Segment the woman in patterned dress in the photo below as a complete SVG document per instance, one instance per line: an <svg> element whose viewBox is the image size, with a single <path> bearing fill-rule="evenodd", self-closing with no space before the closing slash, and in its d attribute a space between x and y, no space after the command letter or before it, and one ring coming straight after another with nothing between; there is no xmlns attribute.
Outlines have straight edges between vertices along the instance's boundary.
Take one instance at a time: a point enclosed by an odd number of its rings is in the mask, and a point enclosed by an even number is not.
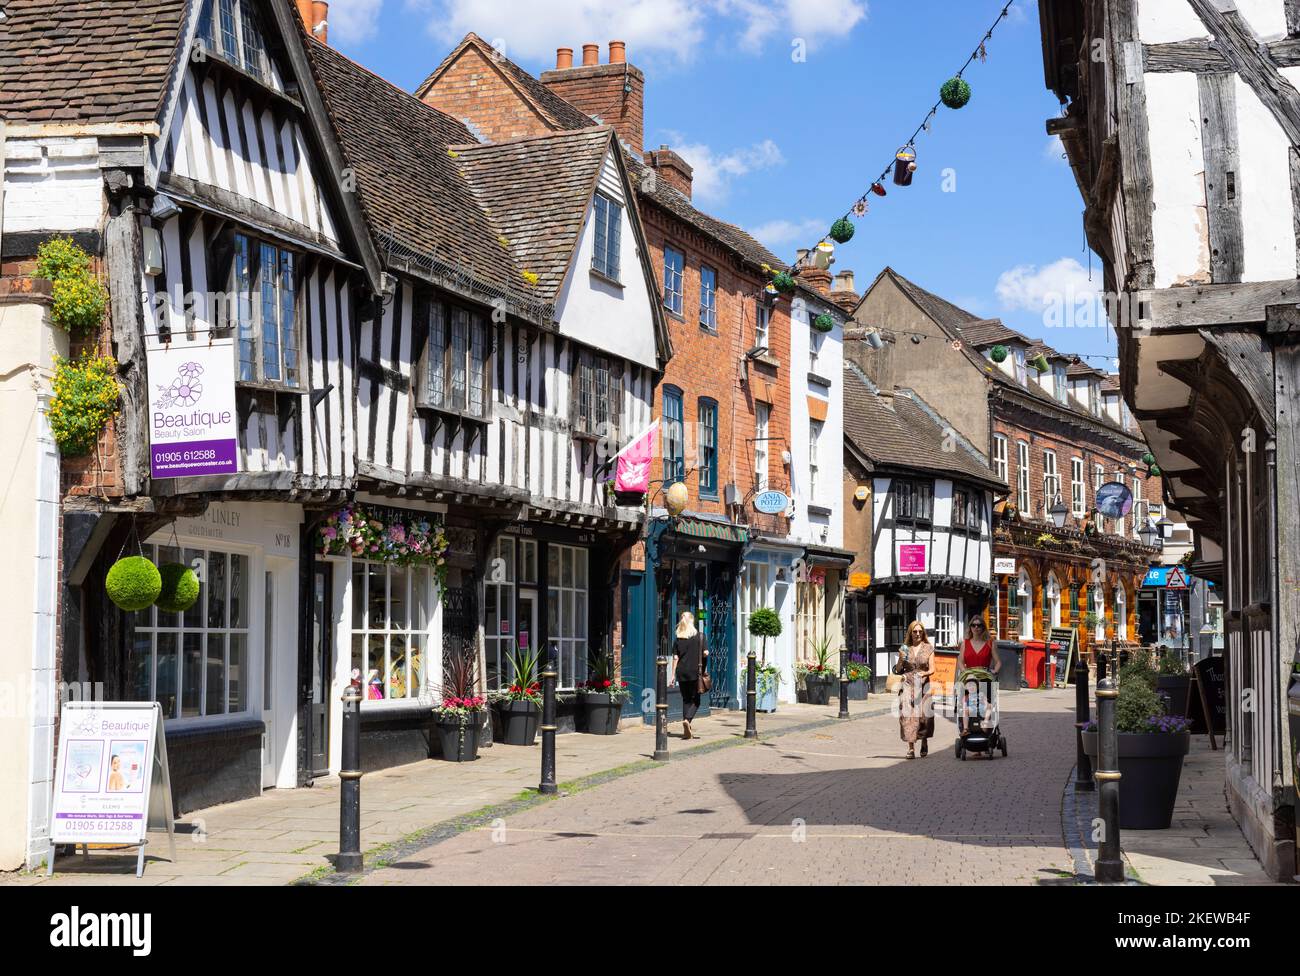
<svg viewBox="0 0 1300 976"><path fill-rule="evenodd" d="M922 757L928 756L928 740L934 732L933 706L929 680L933 672L934 647L929 640L924 626L918 621L913 621L908 628L906 642L900 649L893 671L904 677L899 689L899 708L900 738L908 744L907 760L916 758L915 743L920 740Z"/></svg>

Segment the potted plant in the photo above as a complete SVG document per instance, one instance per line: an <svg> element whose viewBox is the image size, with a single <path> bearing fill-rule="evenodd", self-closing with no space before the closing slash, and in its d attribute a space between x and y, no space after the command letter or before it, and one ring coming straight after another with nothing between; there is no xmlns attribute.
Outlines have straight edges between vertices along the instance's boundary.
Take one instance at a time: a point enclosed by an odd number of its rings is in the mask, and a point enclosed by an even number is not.
<svg viewBox="0 0 1300 976"><path fill-rule="evenodd" d="M1172 653L1167 653L1159 659L1156 668L1155 690L1164 701L1166 714L1186 717L1188 709L1191 679L1187 667L1179 657Z"/></svg>
<svg viewBox="0 0 1300 976"><path fill-rule="evenodd" d="M768 639L778 637L782 632L782 624L779 615L770 607L761 607L754 610L749 617L748 626L749 635L760 639L760 659L756 667L756 710L767 712L775 712L777 708L777 694L781 680L779 668L766 662L766 644Z"/></svg>
<svg viewBox="0 0 1300 976"><path fill-rule="evenodd" d="M459 653L448 656L445 665L442 703L433 707L433 718L442 759L459 763L477 759L480 730L483 726L485 699L477 694L477 652L468 648Z"/></svg>
<svg viewBox="0 0 1300 976"><path fill-rule="evenodd" d="M512 684L496 695L493 704L496 713L499 741L509 745L532 746L535 741L540 717L542 698L540 683L538 652L521 649L508 656Z"/></svg>
<svg viewBox="0 0 1300 976"><path fill-rule="evenodd" d="M1190 741L1189 722L1185 717L1165 714L1161 701L1153 687L1144 680L1124 681L1121 676L1119 695L1115 704L1118 747L1120 825L1122 829L1166 829L1171 825L1184 756L1188 753ZM1083 747L1097 769L1098 739L1097 723L1091 720L1083 729Z"/></svg>
<svg viewBox="0 0 1300 976"><path fill-rule="evenodd" d="M609 735L617 733L623 704L630 696L627 682L621 679L621 672L609 652L599 652L589 660L589 676L587 680L578 684L577 690L583 714L583 730L590 734Z"/></svg>
<svg viewBox="0 0 1300 976"><path fill-rule="evenodd" d="M868 664L865 655L856 652L850 655L845 665L845 669L848 682L848 699L857 701L867 700L873 671Z"/></svg>
<svg viewBox="0 0 1300 976"><path fill-rule="evenodd" d="M814 656L812 660L803 664L804 683L807 690L808 703L815 705L829 705L831 688L837 677L835 670L830 664L830 640L827 638L813 645Z"/></svg>

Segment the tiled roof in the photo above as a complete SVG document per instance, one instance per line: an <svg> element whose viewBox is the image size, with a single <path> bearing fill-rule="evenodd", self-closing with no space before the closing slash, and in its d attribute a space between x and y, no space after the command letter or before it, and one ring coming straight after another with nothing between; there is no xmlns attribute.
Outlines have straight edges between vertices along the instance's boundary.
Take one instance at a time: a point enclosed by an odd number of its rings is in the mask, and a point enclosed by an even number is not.
<svg viewBox="0 0 1300 976"><path fill-rule="evenodd" d="M523 280L508 250L499 242L503 232L487 217L448 148L475 141L467 127L358 65L326 45L310 39L306 46L344 153L356 173L361 202L372 227L382 229L418 253L454 264L479 280L497 285L523 285Z"/></svg>
<svg viewBox="0 0 1300 976"><path fill-rule="evenodd" d="M1023 335L1008 327L998 319L986 319L967 323L959 327L960 336L966 344L978 348L1011 342L1020 343L1029 342Z"/></svg>
<svg viewBox="0 0 1300 976"><path fill-rule="evenodd" d="M607 127L595 127L493 143L454 147L455 161L485 212L508 241L520 273L538 275L537 291L548 300L555 299L567 273L605 156L614 144L613 130Z"/></svg>
<svg viewBox="0 0 1300 976"><path fill-rule="evenodd" d="M956 450L945 450L945 443L952 444L943 425L936 420L937 414L921 405L918 397L909 391L896 391L892 397L883 397L869 386L850 363L844 366L844 431L854 447L878 466L901 466L941 474L963 476L989 485L1001 484L994 473L965 446L956 440Z"/></svg>
<svg viewBox="0 0 1300 976"><path fill-rule="evenodd" d="M1119 374L1107 374L1101 383L1101 389L1106 392L1117 391L1121 390L1121 383Z"/></svg>
<svg viewBox="0 0 1300 976"><path fill-rule="evenodd" d="M6 0L1 5L6 16L0 28L0 118L11 123L141 123L158 121L179 46L188 3L184 0Z"/></svg>
<svg viewBox="0 0 1300 976"><path fill-rule="evenodd" d="M1081 360L1076 359L1067 367L1067 376L1071 378L1100 376L1106 376L1104 372L1093 367Z"/></svg>

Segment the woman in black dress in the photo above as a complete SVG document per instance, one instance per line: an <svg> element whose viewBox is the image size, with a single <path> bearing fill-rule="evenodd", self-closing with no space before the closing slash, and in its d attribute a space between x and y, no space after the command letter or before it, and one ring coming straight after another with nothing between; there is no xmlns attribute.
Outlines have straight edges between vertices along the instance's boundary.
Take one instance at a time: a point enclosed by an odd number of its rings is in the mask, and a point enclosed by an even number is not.
<svg viewBox="0 0 1300 976"><path fill-rule="evenodd" d="M696 627L694 614L690 610L681 612L675 634L674 652L676 659L675 674L683 701L683 739L693 738L691 723L697 712L701 701L699 683L702 667L706 667L708 654L702 647L702 639Z"/></svg>

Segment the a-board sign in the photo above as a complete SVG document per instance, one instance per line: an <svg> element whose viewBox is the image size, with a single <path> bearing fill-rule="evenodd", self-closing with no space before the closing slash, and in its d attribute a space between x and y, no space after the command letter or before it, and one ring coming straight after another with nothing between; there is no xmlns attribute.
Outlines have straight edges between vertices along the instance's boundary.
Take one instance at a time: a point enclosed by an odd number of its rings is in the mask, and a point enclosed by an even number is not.
<svg viewBox="0 0 1300 976"><path fill-rule="evenodd" d="M958 654L941 651L935 651L932 660L932 674L930 678L931 692L935 698L950 698L956 678Z"/></svg>
<svg viewBox="0 0 1300 976"><path fill-rule="evenodd" d="M1072 683L1074 679L1073 672L1074 664L1077 653L1077 631L1072 628L1051 628L1048 642L1059 645L1054 652L1049 647L1049 660L1055 660L1056 664L1055 682L1057 686L1063 687Z"/></svg>
<svg viewBox="0 0 1300 976"><path fill-rule="evenodd" d="M144 847L149 829L165 829L173 846L170 785L161 712L159 703L73 701L62 704L59 745L51 813L50 846L61 844L108 844L140 847L137 875L142 870ZM47 868L52 874L54 857L52 848Z"/></svg>
<svg viewBox="0 0 1300 976"><path fill-rule="evenodd" d="M1217 735L1226 734L1226 689L1224 656L1216 655L1197 661L1193 667L1194 684L1189 695L1188 716L1191 723L1190 731L1194 734L1204 734L1210 731ZM1206 726L1206 704L1209 710L1213 725Z"/></svg>

